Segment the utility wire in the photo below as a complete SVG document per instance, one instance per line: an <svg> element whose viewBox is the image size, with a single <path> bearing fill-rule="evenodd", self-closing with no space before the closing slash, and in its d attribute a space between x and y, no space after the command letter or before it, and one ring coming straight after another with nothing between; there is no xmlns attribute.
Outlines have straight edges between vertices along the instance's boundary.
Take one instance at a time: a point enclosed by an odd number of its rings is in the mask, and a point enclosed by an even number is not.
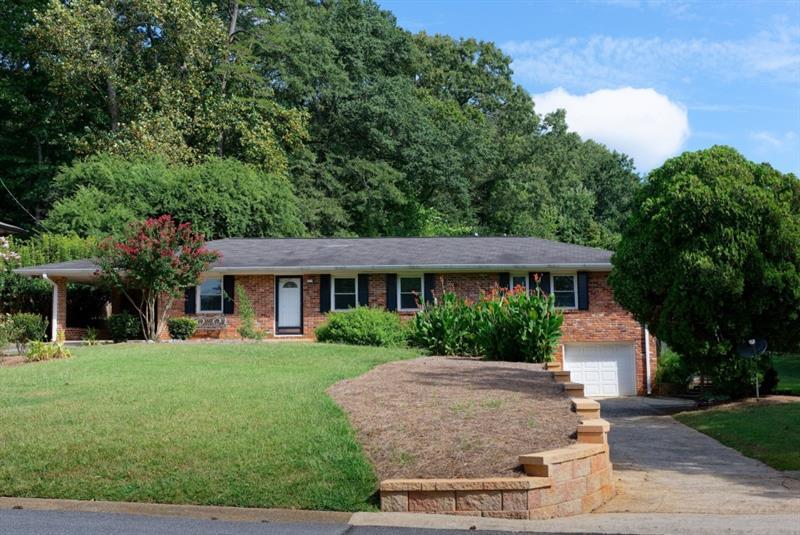
<svg viewBox="0 0 800 535"><path fill-rule="evenodd" d="M46 226L31 213L16 197L8 187L2 177L0 175L0 183L9 195L20 208L28 215L32 218L34 222L42 227L45 231L49 231Z"/></svg>

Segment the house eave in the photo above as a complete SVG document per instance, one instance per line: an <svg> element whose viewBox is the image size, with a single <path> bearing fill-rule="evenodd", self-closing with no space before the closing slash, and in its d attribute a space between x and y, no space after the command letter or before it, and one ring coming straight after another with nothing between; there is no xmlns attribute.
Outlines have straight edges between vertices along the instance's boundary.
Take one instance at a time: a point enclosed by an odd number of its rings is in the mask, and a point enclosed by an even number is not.
<svg viewBox="0 0 800 535"><path fill-rule="evenodd" d="M286 266L234 266L214 267L207 271L213 273L239 275L265 275L270 274L281 275L331 273L341 272L378 273L409 272L492 272L515 271L609 271L613 266L609 263L551 263L547 264L431 264L421 265L417 264L397 265L350 265L346 264L328 265ZM55 268L51 269L19 268L12 271L18 274L30 277L61 277L71 280L91 281L97 279L96 269L78 268Z"/></svg>
<svg viewBox="0 0 800 535"><path fill-rule="evenodd" d="M428 264L388 265L349 265L345 264L329 265L295 266L267 266L263 267L249 266L234 266L216 267L208 270L215 273L247 275L280 274L306 274L348 272L374 273L413 272L487 272L518 271L567 271L571 270L592 271L609 271L613 266L609 263L559 263L555 264Z"/></svg>

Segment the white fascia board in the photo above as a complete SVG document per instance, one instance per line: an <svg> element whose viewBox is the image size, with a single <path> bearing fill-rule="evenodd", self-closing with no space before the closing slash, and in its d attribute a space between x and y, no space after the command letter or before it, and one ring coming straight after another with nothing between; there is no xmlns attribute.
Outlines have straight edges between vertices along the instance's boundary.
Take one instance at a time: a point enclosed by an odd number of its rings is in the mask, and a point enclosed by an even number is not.
<svg viewBox="0 0 800 535"><path fill-rule="evenodd" d="M260 267L248 266L214 267L207 271L213 273L247 275L263 275L267 274L282 275L332 273L342 272L357 273L431 272L439 273L452 272L493 272L516 271L547 271L556 270L567 271L574 270L603 272L612 270L611 263L564 263L558 264L521 265L495 264L453 265L449 264L431 265L333 265L311 266L270 266ZM96 278L96 269L78 268L43 269L29 268L17 268L12 272L29 277L39 277L45 275L70 279L90 280Z"/></svg>
<svg viewBox="0 0 800 535"><path fill-rule="evenodd" d="M521 271L579 270L584 271L610 271L613 266L609 263L573 263L569 264L521 265L496 264L462 265L336 265L310 266L280 266L262 267L244 266L216 267L208 270L215 273L248 275L275 274L279 275L304 273L309 274L346 272L351 273L358 273L429 272L488 272Z"/></svg>

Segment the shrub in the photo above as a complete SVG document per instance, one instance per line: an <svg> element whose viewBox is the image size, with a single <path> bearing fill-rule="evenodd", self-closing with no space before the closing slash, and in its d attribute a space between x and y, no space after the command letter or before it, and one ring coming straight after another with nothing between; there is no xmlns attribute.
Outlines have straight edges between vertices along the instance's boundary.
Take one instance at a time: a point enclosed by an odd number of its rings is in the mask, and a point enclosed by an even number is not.
<svg viewBox="0 0 800 535"><path fill-rule="evenodd" d="M28 313L16 313L9 316L7 320L10 324L8 328L8 336L10 341L16 344L18 353L23 354L22 347L32 341L40 341L44 340L47 327L47 320L38 314Z"/></svg>
<svg viewBox="0 0 800 535"><path fill-rule="evenodd" d="M658 385L668 385L666 384L678 385L684 388L688 385L693 375L697 372L692 369L680 355L669 349L668 349L659 356L655 378Z"/></svg>
<svg viewBox="0 0 800 535"><path fill-rule="evenodd" d="M258 328L255 319L255 311L252 302L244 289L240 284L236 284L235 289L237 304L239 312L240 325L236 332L244 339L250 339L261 340L267 334L266 331Z"/></svg>
<svg viewBox="0 0 800 535"><path fill-rule="evenodd" d="M433 303L426 303L423 309L415 316L410 337L414 344L427 349L434 354L441 355L474 355L479 354L480 350L477 344L476 329L476 311L469 303L452 292L446 292Z"/></svg>
<svg viewBox="0 0 800 535"><path fill-rule="evenodd" d="M69 358L72 356L70 351L65 346L65 334L63 329L58 330L57 338L55 342L44 342L40 340L34 340L30 342L25 355L25 360L29 362L42 361L56 359Z"/></svg>
<svg viewBox="0 0 800 535"><path fill-rule="evenodd" d="M560 338L563 315L555 309L554 296L545 294L538 289L530 292L521 287L510 291L495 290L482 296L476 307L476 329L479 345L484 356L490 360L498 360L536 362L546 362L551 360Z"/></svg>
<svg viewBox="0 0 800 535"><path fill-rule="evenodd" d="M186 340L190 338L195 334L198 325L197 321L191 318L172 318L167 321L167 325L170 336L174 339L181 340Z"/></svg>
<svg viewBox="0 0 800 535"><path fill-rule="evenodd" d="M551 359L561 334L560 329L564 318L555 308L553 297L544 295L540 290L529 292L521 287L512 291L496 290L482 295L478 303L472 304L450 292L446 292L432 303L428 304L415 318L412 341L436 354L482 355L489 360L544 362Z"/></svg>
<svg viewBox="0 0 800 535"><path fill-rule="evenodd" d="M407 329L403 324L398 314L380 309L367 307L358 307L348 311L329 313L326 323L317 328L315 332L318 340L322 342L330 342L357 345L366 345L392 347L404 345L408 336Z"/></svg>
<svg viewBox="0 0 800 535"><path fill-rule="evenodd" d="M10 337L10 330L11 324L7 316L0 316L0 356L4 354L4 351L7 345L11 342Z"/></svg>
<svg viewBox="0 0 800 535"><path fill-rule="evenodd" d="M127 312L120 313L109 316L108 325L113 342L124 342L130 339L135 339L139 337L141 332L141 327L139 319L135 316Z"/></svg>
<svg viewBox="0 0 800 535"><path fill-rule="evenodd" d="M754 376L758 375L760 394L769 394L777 385L777 373L768 371L773 368L771 356L765 354L755 358L743 358L736 354L732 354L717 364L710 373L711 387L715 394L734 399L755 395L755 385Z"/></svg>

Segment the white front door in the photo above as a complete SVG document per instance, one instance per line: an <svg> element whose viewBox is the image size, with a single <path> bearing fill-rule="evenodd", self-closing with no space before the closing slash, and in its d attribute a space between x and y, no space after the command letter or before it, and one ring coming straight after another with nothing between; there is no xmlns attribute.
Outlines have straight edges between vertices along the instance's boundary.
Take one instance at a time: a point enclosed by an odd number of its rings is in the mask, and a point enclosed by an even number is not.
<svg viewBox="0 0 800 535"><path fill-rule="evenodd" d="M571 381L584 384L584 392L587 397L611 397L636 394L635 373L635 355L633 343L625 344L565 344L564 359L564 369L571 372Z"/></svg>
<svg viewBox="0 0 800 535"><path fill-rule="evenodd" d="M278 283L278 297L277 302L278 312L277 325L278 329L301 329L301 277L285 278L281 277Z"/></svg>

